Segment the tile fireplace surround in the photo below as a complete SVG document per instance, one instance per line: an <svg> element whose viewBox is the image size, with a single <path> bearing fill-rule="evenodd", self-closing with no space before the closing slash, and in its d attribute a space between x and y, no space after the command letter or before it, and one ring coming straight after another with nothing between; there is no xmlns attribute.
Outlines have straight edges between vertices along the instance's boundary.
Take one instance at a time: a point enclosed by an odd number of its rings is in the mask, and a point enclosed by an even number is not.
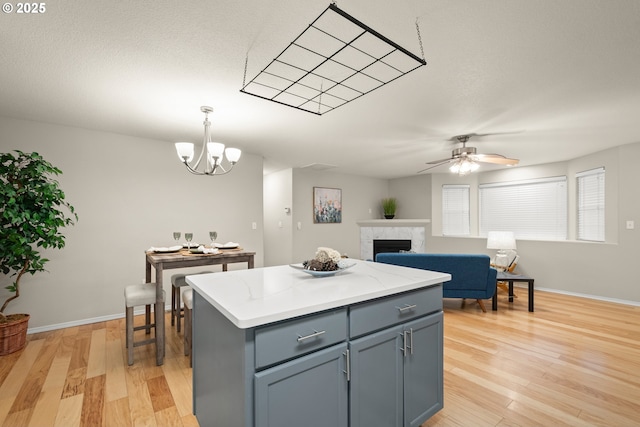
<svg viewBox="0 0 640 427"><path fill-rule="evenodd" d="M383 219L378 220L362 220L357 222L360 228L360 258L364 260L372 260L373 256L373 240L386 239L404 239L411 240L411 250L418 253L426 253L426 227L432 222L428 219L395 219L391 220Z"/></svg>

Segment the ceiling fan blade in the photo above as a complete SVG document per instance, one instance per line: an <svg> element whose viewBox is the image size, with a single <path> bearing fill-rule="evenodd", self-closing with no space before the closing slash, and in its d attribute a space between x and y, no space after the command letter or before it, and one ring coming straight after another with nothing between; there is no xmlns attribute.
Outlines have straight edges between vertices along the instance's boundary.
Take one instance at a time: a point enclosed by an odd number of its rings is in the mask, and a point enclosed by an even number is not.
<svg viewBox="0 0 640 427"><path fill-rule="evenodd" d="M525 132L524 128L519 130L507 131L499 132L479 133L474 133L466 134L470 137L480 137L498 135L504 135L517 134Z"/></svg>
<svg viewBox="0 0 640 427"><path fill-rule="evenodd" d="M473 156L473 160L480 162L497 164L513 166L519 163L519 159L514 159L508 158L502 155L494 154L477 154Z"/></svg>
<svg viewBox="0 0 640 427"><path fill-rule="evenodd" d="M442 160L438 162L430 162L426 164L430 164L432 165L428 167L417 172L418 174L445 164L449 163L456 159L445 159L447 160Z"/></svg>
<svg viewBox="0 0 640 427"><path fill-rule="evenodd" d="M441 164L455 160L455 158L449 157L451 158L443 159L435 161L426 162L426 164L434 165Z"/></svg>

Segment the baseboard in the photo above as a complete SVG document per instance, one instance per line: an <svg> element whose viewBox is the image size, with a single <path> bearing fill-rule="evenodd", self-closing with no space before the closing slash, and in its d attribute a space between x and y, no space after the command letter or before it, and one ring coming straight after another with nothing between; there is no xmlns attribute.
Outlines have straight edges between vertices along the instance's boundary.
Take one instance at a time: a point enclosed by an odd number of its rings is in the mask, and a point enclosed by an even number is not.
<svg viewBox="0 0 640 427"><path fill-rule="evenodd" d="M539 287L535 287L535 290L539 290L554 293L585 298L590 299L609 302L633 306L640 306L640 302L636 301L627 300L597 296L586 294L571 292L561 290ZM528 286L524 285L522 287L526 288Z"/></svg>
<svg viewBox="0 0 640 427"><path fill-rule="evenodd" d="M50 325L43 326L32 328L28 328L27 334L32 334L73 327L117 319L126 317L123 311L122 313L115 314L84 319L73 321ZM145 310L142 306L141 308L134 310L134 315L145 314ZM172 306L166 304L165 308L165 312L170 311Z"/></svg>
<svg viewBox="0 0 640 427"><path fill-rule="evenodd" d="M117 319L126 317L124 313L115 314L91 318L68 322L32 328L28 329L27 333L31 334L78 326ZM620 299L597 296L554 289L538 287L534 289L543 291L597 300L633 306L640 306L640 302ZM144 313L144 308L133 311L136 315ZM524 285L514 284L514 287L518 288L522 287L525 288L528 286ZM171 309L170 305L165 305L165 312Z"/></svg>

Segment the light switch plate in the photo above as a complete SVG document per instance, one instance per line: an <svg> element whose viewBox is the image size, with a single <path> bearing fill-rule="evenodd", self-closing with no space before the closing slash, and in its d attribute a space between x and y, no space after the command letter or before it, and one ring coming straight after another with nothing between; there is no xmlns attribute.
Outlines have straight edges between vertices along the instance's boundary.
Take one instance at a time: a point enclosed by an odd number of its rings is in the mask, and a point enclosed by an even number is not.
<svg viewBox="0 0 640 427"><path fill-rule="evenodd" d="M630 230L635 228L635 225L633 220L627 220L626 223L626 229L628 229Z"/></svg>

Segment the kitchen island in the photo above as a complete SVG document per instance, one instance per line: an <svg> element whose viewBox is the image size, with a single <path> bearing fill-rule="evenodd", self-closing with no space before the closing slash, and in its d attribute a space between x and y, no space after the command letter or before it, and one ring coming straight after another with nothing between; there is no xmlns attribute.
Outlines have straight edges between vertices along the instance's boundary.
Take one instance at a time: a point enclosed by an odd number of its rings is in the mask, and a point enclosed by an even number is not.
<svg viewBox="0 0 640 427"><path fill-rule="evenodd" d="M194 289L193 326L193 376L194 412L201 426L224 427L355 426L418 426L443 407L443 375L442 283L451 279L449 274L356 260L348 260L356 265L329 277L315 277L290 266L283 266L188 276L187 281Z"/></svg>

